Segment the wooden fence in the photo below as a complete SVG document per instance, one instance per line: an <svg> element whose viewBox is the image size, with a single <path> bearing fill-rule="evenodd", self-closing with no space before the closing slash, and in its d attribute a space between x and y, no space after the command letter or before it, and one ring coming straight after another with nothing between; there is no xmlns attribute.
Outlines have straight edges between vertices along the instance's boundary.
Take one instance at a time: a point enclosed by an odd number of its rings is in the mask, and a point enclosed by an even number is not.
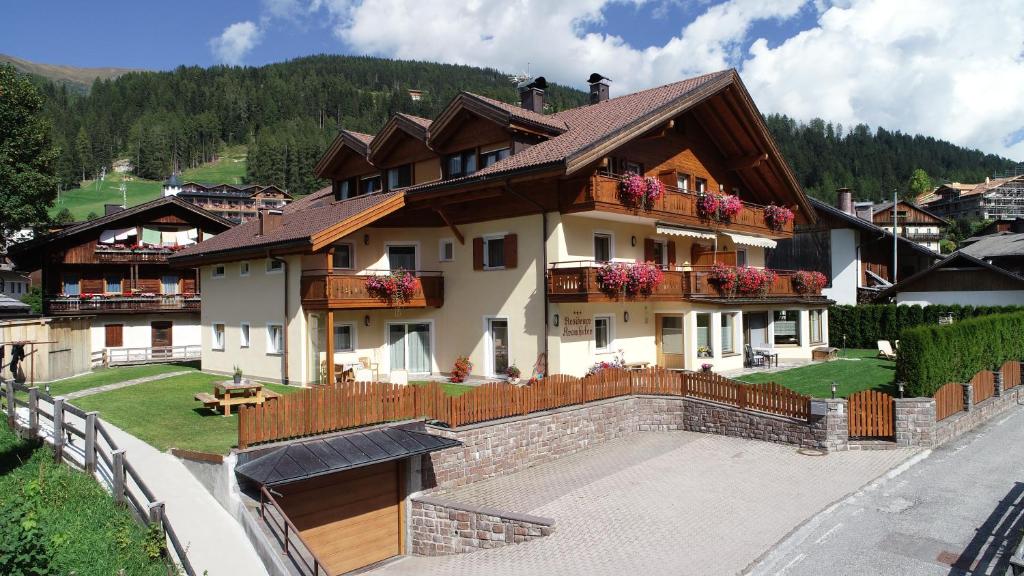
<svg viewBox="0 0 1024 576"><path fill-rule="evenodd" d="M894 399L889 395L877 390L862 390L847 397L848 405L849 437L854 438L894 438Z"/></svg>
<svg viewBox="0 0 1024 576"><path fill-rule="evenodd" d="M441 385L407 386L382 383L347 383L306 389L257 406L245 406L240 409L238 446L243 449L258 443L319 434L383 422L424 417L454 427L634 394L651 394L691 397L756 411L807 420L810 414L810 398L775 384L747 384L714 374L675 372L658 368L636 371L609 369L581 378L564 375L552 375L526 387L504 383L492 383L479 386L457 397L446 396Z"/></svg>
<svg viewBox="0 0 1024 576"><path fill-rule="evenodd" d="M1006 361L1001 367L1003 390L1009 390L1021 384L1021 362L1017 361Z"/></svg>
<svg viewBox="0 0 1024 576"><path fill-rule="evenodd" d="M0 389L0 400L4 401L8 426L14 431L23 430L25 435L41 438L52 444L56 460L76 467L91 475L110 490L115 502L129 507L139 521L149 526L160 526L176 559L167 556L169 572L178 573L179 569L187 576L195 576L195 572L180 541L164 512L164 503L158 500L128 460L124 449L120 449L100 421L96 412L87 413L60 398L53 398L40 391L37 387L26 387L8 379ZM53 431L48 438L40 425L40 418L49 421ZM81 451L73 447L73 437L81 441ZM19 418L18 408L23 409L23 417ZM23 393L20 399L15 393Z"/></svg>
<svg viewBox="0 0 1024 576"><path fill-rule="evenodd" d="M934 393L934 398L936 402L936 421L940 421L964 410L964 388L962 384L958 383L948 383Z"/></svg>
<svg viewBox="0 0 1024 576"><path fill-rule="evenodd" d="M976 405L994 396L995 394L995 373L989 370L984 370L979 372L972 378L970 382L973 388L972 402Z"/></svg>

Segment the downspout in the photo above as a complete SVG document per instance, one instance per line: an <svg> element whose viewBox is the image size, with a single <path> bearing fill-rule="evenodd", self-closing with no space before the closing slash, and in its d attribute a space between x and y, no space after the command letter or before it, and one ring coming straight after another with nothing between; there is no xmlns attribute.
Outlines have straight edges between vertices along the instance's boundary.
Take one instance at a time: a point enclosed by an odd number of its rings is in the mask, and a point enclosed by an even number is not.
<svg viewBox="0 0 1024 576"><path fill-rule="evenodd" d="M283 345L282 356L282 366L281 383L284 385L289 385L288 369L289 347L289 341L288 334L289 330L288 303L289 298L288 277L289 268L286 260L272 256L268 249L267 254L268 259L281 263L284 281L284 288L282 334L282 341Z"/></svg>
<svg viewBox="0 0 1024 576"><path fill-rule="evenodd" d="M540 209L542 217L541 256L543 279L543 294L544 332L542 342L542 346L544 357L544 376L548 375L549 352L548 335L549 309L548 263L547 261L546 246L548 225L547 210L543 205L513 190L509 184L508 180L505 180L504 185L505 190L512 195L533 205Z"/></svg>

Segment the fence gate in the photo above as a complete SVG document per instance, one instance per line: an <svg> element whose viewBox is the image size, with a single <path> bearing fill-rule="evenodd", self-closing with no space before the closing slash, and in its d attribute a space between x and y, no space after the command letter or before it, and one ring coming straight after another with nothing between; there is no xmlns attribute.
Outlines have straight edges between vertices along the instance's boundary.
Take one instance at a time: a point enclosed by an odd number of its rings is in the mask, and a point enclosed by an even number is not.
<svg viewBox="0 0 1024 576"><path fill-rule="evenodd" d="M849 434L850 438L894 438L894 399L889 395L876 390L865 390L853 394L848 397L848 410Z"/></svg>

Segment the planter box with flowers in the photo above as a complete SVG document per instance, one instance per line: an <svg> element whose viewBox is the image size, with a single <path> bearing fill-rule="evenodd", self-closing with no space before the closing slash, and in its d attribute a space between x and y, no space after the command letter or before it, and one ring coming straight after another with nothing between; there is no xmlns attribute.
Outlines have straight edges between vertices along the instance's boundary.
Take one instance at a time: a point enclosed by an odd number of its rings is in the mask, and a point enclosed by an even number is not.
<svg viewBox="0 0 1024 576"><path fill-rule="evenodd" d="M412 274L403 270L397 270L385 275L367 276L365 282L366 290L371 296L385 300L390 304L400 304L409 302L420 288L420 280Z"/></svg>
<svg viewBox="0 0 1024 576"><path fill-rule="evenodd" d="M794 221L795 217L793 211L785 207L772 204L764 207L764 216L765 224L771 229L777 231L781 231Z"/></svg>
<svg viewBox="0 0 1024 576"><path fill-rule="evenodd" d="M641 297L650 296L663 279L663 273L659 267L649 262L638 262L636 263L606 263L597 270L597 281L599 286L604 293L613 298L624 294L630 297Z"/></svg>
<svg viewBox="0 0 1024 576"><path fill-rule="evenodd" d="M827 283L828 279L823 273L816 271L810 271L800 270L793 273L792 280L793 289L799 294L803 295L812 294L819 294Z"/></svg>
<svg viewBox="0 0 1024 576"><path fill-rule="evenodd" d="M697 205L698 215L703 219L708 219L723 223L730 223L735 217L739 215L743 208L743 203L737 196L726 194L718 194L710 192L706 192L700 194L697 200Z"/></svg>
<svg viewBox="0 0 1024 576"><path fill-rule="evenodd" d="M756 297L766 296L770 290L776 278L777 274L773 270L748 267L735 267L719 265L715 265L709 275L709 282L724 296L734 296L738 295Z"/></svg>
<svg viewBox="0 0 1024 576"><path fill-rule="evenodd" d="M628 173L622 176L620 187L620 198L624 205L634 208L648 210L652 210L655 202L664 196L665 190L663 183L654 177L648 177L635 173Z"/></svg>

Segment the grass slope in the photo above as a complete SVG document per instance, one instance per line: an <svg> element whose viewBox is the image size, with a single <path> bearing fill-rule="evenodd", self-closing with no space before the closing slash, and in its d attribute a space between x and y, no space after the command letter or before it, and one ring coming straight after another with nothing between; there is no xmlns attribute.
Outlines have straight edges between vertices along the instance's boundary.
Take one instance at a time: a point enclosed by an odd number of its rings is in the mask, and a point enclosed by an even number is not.
<svg viewBox="0 0 1024 576"><path fill-rule="evenodd" d="M97 369L88 374L54 382L50 384L50 395L54 397L86 389L129 380L185 370L196 370L194 365L178 364L155 364L147 365L103 368Z"/></svg>
<svg viewBox="0 0 1024 576"><path fill-rule="evenodd" d="M247 148L243 145L224 147L220 154L218 160L198 167L184 170L181 176L181 181L192 181L206 183L216 183L241 184L246 172Z"/></svg>
<svg viewBox="0 0 1024 576"><path fill-rule="evenodd" d="M22 524L32 521L36 523L36 541L43 545L51 562L52 574L76 574L80 576L108 576L120 573L145 576L167 575L166 567L147 553L147 543L151 544L146 531L134 521L127 509L115 505L111 497L92 477L55 462L49 448L35 446L20 440L11 433L4 421L0 421L0 510L26 501L29 508L15 518L8 514L0 514L0 533L9 534L18 530L17 526L5 525L8 521Z"/></svg>
<svg viewBox="0 0 1024 576"><path fill-rule="evenodd" d="M104 204L122 204L120 185L123 179L126 183L127 205L131 207L160 197L162 190L162 182L140 179L130 175L126 179L123 174L111 173L103 181L85 180L80 188L69 190L61 193L59 199L50 209L51 215L55 215L64 208L68 208L77 220L85 220L91 211L99 216L104 215Z"/></svg>
<svg viewBox="0 0 1024 576"><path fill-rule="evenodd" d="M782 371L769 373L765 372L749 374L736 379L753 383L775 382L800 393L820 398L829 397L831 393L831 384L834 380L837 385L837 397L845 397L857 391L868 389L879 389L892 394L895 371L895 362L877 358L877 350L863 349L847 349L842 352L840 360L817 363Z"/></svg>

